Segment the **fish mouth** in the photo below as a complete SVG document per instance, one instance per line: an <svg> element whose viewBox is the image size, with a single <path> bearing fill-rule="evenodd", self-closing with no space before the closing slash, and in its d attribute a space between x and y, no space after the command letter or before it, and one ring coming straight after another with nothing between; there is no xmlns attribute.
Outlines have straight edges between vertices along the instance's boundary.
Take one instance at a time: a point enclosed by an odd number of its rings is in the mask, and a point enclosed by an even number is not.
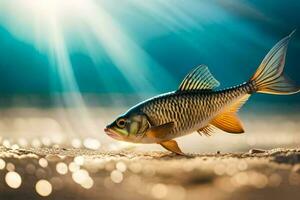
<svg viewBox="0 0 300 200"><path fill-rule="evenodd" d="M119 135L120 134L118 134L113 130L109 128L105 128L104 130L107 135L115 139L121 139Z"/></svg>

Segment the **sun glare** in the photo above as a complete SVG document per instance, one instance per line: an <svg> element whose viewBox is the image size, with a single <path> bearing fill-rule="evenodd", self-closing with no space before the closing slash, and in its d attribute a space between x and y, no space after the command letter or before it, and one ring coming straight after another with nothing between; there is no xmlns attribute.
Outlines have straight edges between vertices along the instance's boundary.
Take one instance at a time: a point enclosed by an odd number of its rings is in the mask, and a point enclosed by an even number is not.
<svg viewBox="0 0 300 200"><path fill-rule="evenodd" d="M109 59L109 63L112 63L111 67L118 71L135 92L140 95L141 100L148 96L155 94L160 90L162 85L167 88L174 88L177 84L174 80L171 72L169 72L148 53L144 46L144 41L158 35L162 36L172 31L180 36L180 31L201 30L203 25L194 19L200 19L203 24L223 19L225 13L213 3L195 1L185 2L168 0L162 1L157 0L153 1L125 0L124 1L84 0L4 0L0 2L0 23L14 36L20 40L34 46L37 50L46 55L53 70L58 76L62 92L54 97L62 105L70 106L74 108L71 112L64 109L58 111L59 118L66 121L67 132L94 136L99 136L99 131L86 106L76 79L71 58L74 52L79 53L91 59L105 89L120 88L120 81L118 76L110 76L106 64L101 62L102 58ZM119 99L111 98L113 103L121 103ZM147 27L143 25L150 20L152 27ZM98 125L105 126L105 121L97 121ZM213 10L218 10L217 14L211 14ZM182 36L185 41L190 39ZM165 77L159 81L158 77ZM140 31L135 31L138 26ZM52 78L57 81L57 76Z"/></svg>
<svg viewBox="0 0 300 200"><path fill-rule="evenodd" d="M35 46L38 50L47 55L54 71L58 73L61 86L63 90L62 97L63 105L70 105L75 108L71 114L64 110L57 113L63 118L70 118L67 123L72 124L75 120L71 119L76 115L76 122L80 121L82 124L76 127L76 132L89 133L94 136L99 134L99 130L96 130L95 121L91 118L81 94L74 73L70 57L75 48L81 49L84 54L95 60L104 55L99 55L96 51L101 49L101 52L105 52L130 85L136 90L143 91L154 92L153 84L150 80L157 75L152 72L159 72L165 79L165 84L173 83L170 75L157 63L128 35L126 30L107 12L102 4L107 4L103 1L85 0L59 1L61 0L11 0L9 1L0 1L0 21L13 35L22 40L30 43ZM74 133L74 124L67 127L72 127L69 131ZM101 64L94 66L101 72ZM103 78L103 74L99 73L99 77ZM104 85L109 85L104 80Z"/></svg>

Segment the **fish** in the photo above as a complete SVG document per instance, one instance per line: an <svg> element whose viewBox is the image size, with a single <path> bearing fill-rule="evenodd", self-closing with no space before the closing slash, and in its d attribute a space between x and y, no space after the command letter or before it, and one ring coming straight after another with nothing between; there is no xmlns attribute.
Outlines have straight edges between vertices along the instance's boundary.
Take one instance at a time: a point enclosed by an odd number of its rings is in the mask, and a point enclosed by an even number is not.
<svg viewBox="0 0 300 200"><path fill-rule="evenodd" d="M193 70L185 77L176 91L162 94L146 100L132 107L126 112L118 117L104 129L107 135L117 140L135 143L142 143L144 144L155 143L160 145L167 150L179 155L185 155L180 148L178 144L174 139L197 131L201 135L211 135L217 128L227 133L238 134L244 133L244 129L242 123L237 114L240 108L244 105L251 95L258 93L262 93L278 95L288 95L298 93L300 88L284 74L284 68L288 44L295 32L294 30L292 33L281 40L270 50L264 58L254 74L249 80L239 85L230 88L222 89L216 89L220 84L210 72L206 65L200 65Z"/></svg>

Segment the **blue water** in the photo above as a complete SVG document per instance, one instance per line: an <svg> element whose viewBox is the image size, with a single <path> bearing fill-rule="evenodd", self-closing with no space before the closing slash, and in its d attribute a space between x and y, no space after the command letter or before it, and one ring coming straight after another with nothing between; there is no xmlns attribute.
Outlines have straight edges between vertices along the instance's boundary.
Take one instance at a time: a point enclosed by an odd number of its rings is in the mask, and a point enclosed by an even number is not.
<svg viewBox="0 0 300 200"><path fill-rule="evenodd" d="M262 1L258 0L202 1L193 0L188 2L179 0L146 2L152 9L146 12L132 1L128 0L118 4L119 0L108 3L98 1L117 24L116 28L121 30L127 36L124 41L122 35L109 42L96 40L97 36L81 26L79 31L72 32L72 27L62 28L69 31L66 37L70 64L73 77L77 86L73 87L74 81L68 81L65 75L60 74L64 69L64 65L58 62L45 46L41 48L29 37L34 31L27 24L23 24L21 18L16 21L10 22L14 12L8 5L10 0L2 0L0 7L0 97L10 96L45 95L48 99L53 94L58 94L68 92L80 92L84 94L106 95L121 94L132 95L160 93L175 90L186 73L199 64L206 64L214 75L220 82L222 87L227 87L244 82L252 75L263 58L275 43L290 33L294 29L300 28L300 2L296 0L268 0ZM289 45L286 63L286 73L300 85L300 35L299 30ZM294 104L300 104L300 94L290 96L257 95L250 101L254 104L256 102ZM120 44L119 49L113 49L113 54L108 50L116 44ZM99 22L100 30L107 31L107 27ZM39 39L46 40L50 35L39 35ZM130 39L132 46L126 46L128 37ZM82 39L79 33L84 34L88 41ZM113 39L116 32L109 32ZM16 4L13 9L22 9ZM23 30L28 31L23 35L19 33Z"/></svg>

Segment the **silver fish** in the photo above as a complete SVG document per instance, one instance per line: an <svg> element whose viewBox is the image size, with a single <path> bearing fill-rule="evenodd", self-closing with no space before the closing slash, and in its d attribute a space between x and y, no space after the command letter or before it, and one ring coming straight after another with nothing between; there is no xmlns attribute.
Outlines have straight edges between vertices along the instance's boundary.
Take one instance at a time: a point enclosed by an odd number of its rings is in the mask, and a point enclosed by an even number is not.
<svg viewBox="0 0 300 200"><path fill-rule="evenodd" d="M215 90L220 84L212 75L206 65L201 65L188 74L181 83L178 90L151 98L136 105L120 116L113 122L105 128L105 132L110 136L118 140L137 143L158 143L166 149L177 154L184 155L174 138L186 135L196 131L202 135L209 135L213 132L214 128L218 128L226 132L238 134L245 132L242 125L236 113L252 94L257 93L264 93L284 95L293 94L300 91L300 87L296 86L284 76L283 72L287 48L289 42L294 32L292 32L289 36L285 37L274 46L265 57L255 73L248 81L242 84L228 89Z"/></svg>

